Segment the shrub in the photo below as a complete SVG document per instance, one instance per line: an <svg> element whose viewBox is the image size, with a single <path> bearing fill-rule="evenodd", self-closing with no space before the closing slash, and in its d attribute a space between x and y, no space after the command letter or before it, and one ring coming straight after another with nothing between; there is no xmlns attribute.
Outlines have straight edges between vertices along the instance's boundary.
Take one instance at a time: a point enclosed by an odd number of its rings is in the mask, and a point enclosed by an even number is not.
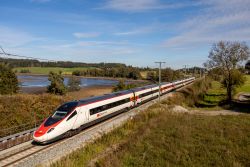
<svg viewBox="0 0 250 167"><path fill-rule="evenodd" d="M81 76L81 71L77 70L76 70L72 72L72 75L79 76Z"/></svg>
<svg viewBox="0 0 250 167"><path fill-rule="evenodd" d="M29 69L22 69L21 68L20 73L30 73Z"/></svg>
<svg viewBox="0 0 250 167"><path fill-rule="evenodd" d="M77 91L81 89L81 85L80 87L81 83L81 79L77 77L73 76L72 75L69 79L68 84L68 91Z"/></svg>
<svg viewBox="0 0 250 167"><path fill-rule="evenodd" d="M62 75L62 74L61 70L58 74L54 72L50 72L49 74L49 78L47 79L51 82L50 84L47 88L47 92L50 93L55 94L62 95L66 94L67 90L64 84L64 79Z"/></svg>
<svg viewBox="0 0 250 167"><path fill-rule="evenodd" d="M127 86L124 82L124 80L119 80L119 83L113 88L113 92L124 90L126 90L131 89L136 87L138 85L132 84L127 84Z"/></svg>

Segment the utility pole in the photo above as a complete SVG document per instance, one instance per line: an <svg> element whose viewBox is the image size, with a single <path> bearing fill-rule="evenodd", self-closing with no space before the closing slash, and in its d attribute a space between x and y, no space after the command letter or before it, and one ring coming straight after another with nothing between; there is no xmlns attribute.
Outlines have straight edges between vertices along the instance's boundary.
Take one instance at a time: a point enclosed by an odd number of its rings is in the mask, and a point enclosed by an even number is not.
<svg viewBox="0 0 250 167"><path fill-rule="evenodd" d="M161 70L162 64L166 63L167 62L163 62L159 61L161 62L156 62L154 63L159 64L159 97L158 95L159 99L159 103L160 101L160 95L161 91L160 93L161 85Z"/></svg>

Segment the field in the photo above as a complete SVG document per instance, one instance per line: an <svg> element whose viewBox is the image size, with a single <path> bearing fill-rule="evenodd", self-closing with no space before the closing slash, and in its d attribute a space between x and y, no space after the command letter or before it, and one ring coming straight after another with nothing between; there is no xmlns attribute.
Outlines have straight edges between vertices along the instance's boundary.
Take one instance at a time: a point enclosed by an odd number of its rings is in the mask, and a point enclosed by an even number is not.
<svg viewBox="0 0 250 167"><path fill-rule="evenodd" d="M70 166L250 166L250 147L249 143L250 139L250 116L245 114L233 116L231 115L224 116L220 115L214 116L200 115L180 113L171 112L166 106L162 106L162 110L157 104L144 111L121 127L105 135L97 140L61 159L52 165L53 167Z"/></svg>
<svg viewBox="0 0 250 167"><path fill-rule="evenodd" d="M246 80L245 84L241 87L237 89L237 92L246 92L250 93L250 75L245 75L246 79Z"/></svg>
<svg viewBox="0 0 250 167"><path fill-rule="evenodd" d="M13 70L18 72L19 73L23 70L27 70L30 72L28 73L35 74L42 74L46 75L49 74L50 71L57 72L62 71L62 73L67 75L67 74L69 75L73 73L71 72L78 70L82 71L86 70L90 68L95 68L93 67L77 67L69 68L53 67L16 67L18 68L14 68Z"/></svg>

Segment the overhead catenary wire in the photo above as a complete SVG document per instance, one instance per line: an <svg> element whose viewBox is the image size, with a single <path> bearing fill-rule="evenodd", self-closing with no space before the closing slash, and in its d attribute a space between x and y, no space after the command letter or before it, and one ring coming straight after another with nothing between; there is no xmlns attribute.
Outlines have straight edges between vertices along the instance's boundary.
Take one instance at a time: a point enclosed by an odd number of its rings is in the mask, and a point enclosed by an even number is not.
<svg viewBox="0 0 250 167"><path fill-rule="evenodd" d="M4 55L6 57L0 57L3 58L16 57L21 58L30 59L42 61L55 62L57 62L57 60L46 59L44 58L40 58L28 56L18 55L16 54L6 53L2 47L0 45L0 50L1 48L2 52L0 52L0 55Z"/></svg>

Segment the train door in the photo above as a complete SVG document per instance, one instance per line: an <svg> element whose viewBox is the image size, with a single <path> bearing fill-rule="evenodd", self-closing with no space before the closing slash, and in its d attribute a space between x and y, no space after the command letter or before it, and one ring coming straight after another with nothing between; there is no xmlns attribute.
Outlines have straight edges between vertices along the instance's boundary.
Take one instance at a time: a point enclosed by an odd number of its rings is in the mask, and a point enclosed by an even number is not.
<svg viewBox="0 0 250 167"><path fill-rule="evenodd" d="M88 122L89 116L88 118L88 113L89 113L88 109L85 105L84 107L80 107L80 109L78 111L77 118L74 125L74 129L78 128L85 123Z"/></svg>
<svg viewBox="0 0 250 167"><path fill-rule="evenodd" d="M74 126L78 116L78 111L76 110L74 110L66 120L65 125L65 127L64 128L68 130L74 129Z"/></svg>
<svg viewBox="0 0 250 167"><path fill-rule="evenodd" d="M131 104L130 108L131 106L131 108L135 106L136 106L136 95L134 91L132 91L133 94L131 98L130 97Z"/></svg>

